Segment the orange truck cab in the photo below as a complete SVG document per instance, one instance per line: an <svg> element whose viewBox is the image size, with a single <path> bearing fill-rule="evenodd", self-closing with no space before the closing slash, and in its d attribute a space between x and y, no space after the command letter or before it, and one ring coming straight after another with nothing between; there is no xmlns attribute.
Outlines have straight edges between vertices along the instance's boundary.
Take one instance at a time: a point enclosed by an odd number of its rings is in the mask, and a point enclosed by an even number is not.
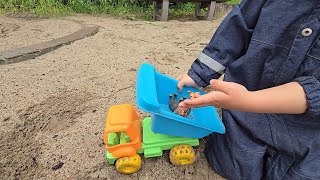
<svg viewBox="0 0 320 180"><path fill-rule="evenodd" d="M109 109L104 130L104 142L106 146L107 151L111 153L113 157L118 158L128 156L132 156L136 154L138 150L142 148L142 137L141 130L142 132L141 120L139 116L130 104L124 104L113 106Z"/></svg>

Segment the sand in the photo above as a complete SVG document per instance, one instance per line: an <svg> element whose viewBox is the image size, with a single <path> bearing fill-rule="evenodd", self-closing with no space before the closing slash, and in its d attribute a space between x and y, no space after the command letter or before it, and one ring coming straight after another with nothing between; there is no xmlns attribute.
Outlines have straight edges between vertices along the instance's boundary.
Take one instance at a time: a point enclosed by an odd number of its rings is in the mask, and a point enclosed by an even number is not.
<svg viewBox="0 0 320 180"><path fill-rule="evenodd" d="M209 41L217 26L221 23L221 19L212 21L176 20L171 20L167 22L133 21L101 16L76 15L57 19L25 19L0 16L0 51L33 44L64 36L80 29L82 24L92 24L100 26L99 32L93 36L85 38L33 59L13 64L0 66L0 171L0 179L223 179L208 166L203 153L204 144L201 139L201 144L196 150L197 161L192 165L186 166L174 166L170 164L167 150L162 157L143 159L143 165L140 171L132 175L123 175L118 173L113 165L108 165L105 160L105 147L103 141L103 130L105 123L105 114L109 107L116 104L131 103L143 118L149 115L137 108L135 98L135 81L137 70L142 63L151 63L160 72L173 77L186 73L194 59Z"/></svg>

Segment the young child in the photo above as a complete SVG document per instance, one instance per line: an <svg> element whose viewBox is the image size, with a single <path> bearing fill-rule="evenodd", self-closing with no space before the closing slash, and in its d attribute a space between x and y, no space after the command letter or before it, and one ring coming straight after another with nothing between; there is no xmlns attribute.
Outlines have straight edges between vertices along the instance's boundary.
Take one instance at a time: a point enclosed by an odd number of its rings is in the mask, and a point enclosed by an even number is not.
<svg viewBox="0 0 320 180"><path fill-rule="evenodd" d="M178 88L182 90L183 86L204 87L210 84L214 88L212 92L194 99L181 102L179 106L188 108L213 105L222 108L222 117L226 130L226 134L211 134L206 142L205 154L209 163L219 174L228 179L320 179L320 40L320 0L242 0L241 4L235 7L225 19L215 33L209 44L194 62L187 74L179 76ZM214 80L219 78L224 73L224 81Z"/></svg>

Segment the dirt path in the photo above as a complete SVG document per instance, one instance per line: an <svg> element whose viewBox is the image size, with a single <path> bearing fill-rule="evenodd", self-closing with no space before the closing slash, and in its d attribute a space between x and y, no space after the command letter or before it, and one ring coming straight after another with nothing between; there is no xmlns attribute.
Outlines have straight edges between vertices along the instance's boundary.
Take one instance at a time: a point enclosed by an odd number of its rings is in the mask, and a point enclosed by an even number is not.
<svg viewBox="0 0 320 180"><path fill-rule="evenodd" d="M136 72L140 65L145 62L151 63L161 72L174 77L182 73L186 72L193 60L204 47L201 43L207 43L221 20L212 22L202 21L188 21L184 22L176 21L162 22L128 21L105 17L98 17L80 15L61 19L51 19L33 20L13 19L0 16L0 50L7 50L13 48L41 42L66 35L80 29L79 21L85 24L94 24L100 26L99 32L95 35L75 42L37 58L19 63L0 66L0 161L0 179L65 179L69 178L74 179L195 179L221 179L208 165L203 154L203 144L196 150L198 159L193 165L184 167L175 167L169 163L167 151L160 158L143 159L143 167L138 173L128 176L118 174L113 166L107 165L104 158L105 148L103 142L103 129L105 122L105 112L111 105L125 103L135 104L135 82ZM142 116L148 115L140 111Z"/></svg>

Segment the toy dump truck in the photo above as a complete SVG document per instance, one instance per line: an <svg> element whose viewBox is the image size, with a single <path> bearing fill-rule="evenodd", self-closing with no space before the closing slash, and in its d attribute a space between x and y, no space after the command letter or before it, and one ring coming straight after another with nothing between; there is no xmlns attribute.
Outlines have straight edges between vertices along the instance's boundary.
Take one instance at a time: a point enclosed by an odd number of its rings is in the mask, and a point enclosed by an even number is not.
<svg viewBox="0 0 320 180"><path fill-rule="evenodd" d="M195 155L193 147L199 145L199 139L214 132L225 133L225 128L214 107L204 107L191 109L187 116L181 116L175 113L170 110L170 94L176 93L178 99L188 96L188 91L204 94L202 91L192 88L185 87L182 92L177 92L177 80L176 80L157 72L154 67L148 64L144 64L139 68L136 86L136 97L139 108L149 113L151 117L141 119L134 109L132 105L128 104L117 105L110 107L107 115L104 133L104 140L107 150L106 155L107 159L110 164L115 164L118 171L125 174L130 174L138 171L141 166L141 157L138 155L143 153L145 158L161 156L163 150L170 150L170 160L172 164L179 165L191 164L195 159Z"/></svg>
<svg viewBox="0 0 320 180"><path fill-rule="evenodd" d="M199 140L194 138L186 138L154 133L151 129L151 118L149 117L141 120L131 104L124 104L122 105L117 105L113 106L109 109L104 132L104 140L107 150L106 155L107 159L110 164L115 164L116 168L120 173L129 174L136 172L141 168L141 159L138 154L144 153L145 158L161 156L163 150L170 150L170 160L172 164L179 165L191 164L195 159L195 153L192 147L199 145Z"/></svg>

